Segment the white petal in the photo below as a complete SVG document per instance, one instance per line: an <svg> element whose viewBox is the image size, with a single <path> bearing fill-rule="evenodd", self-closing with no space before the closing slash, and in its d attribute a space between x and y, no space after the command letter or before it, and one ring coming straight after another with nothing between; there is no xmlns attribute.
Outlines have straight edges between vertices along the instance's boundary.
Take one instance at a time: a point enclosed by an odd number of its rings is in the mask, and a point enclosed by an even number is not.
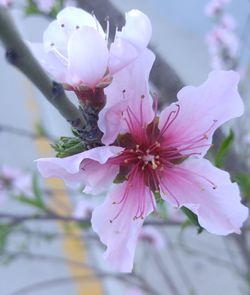
<svg viewBox="0 0 250 295"><path fill-rule="evenodd" d="M57 21L56 20L52 22L51 22L46 30L44 31L43 38L44 47L45 51L50 51L54 49L55 48L62 54L65 56L67 56L67 44L68 38L64 31L62 29Z"/></svg>
<svg viewBox="0 0 250 295"><path fill-rule="evenodd" d="M145 14L138 10L133 9L127 13L126 14L126 23L121 32L117 32L117 36L121 38L123 38L129 41L136 47L139 49L141 49L145 48L148 44L151 38L152 34L152 28L151 23L149 19Z"/></svg>
<svg viewBox="0 0 250 295"><path fill-rule="evenodd" d="M97 31L92 28L88 27L83 27L82 29L78 30L73 34L69 40L68 46L69 64L69 70L71 74L81 81L87 86L91 87L96 85L103 77L107 69L108 63L109 53L105 41Z"/></svg>
<svg viewBox="0 0 250 295"><path fill-rule="evenodd" d="M57 19L60 25L68 36L70 35L76 30L83 27L83 26L87 26L93 28L99 32L104 38L105 34L100 24L92 15L85 11L79 8L73 7L67 7L61 11L57 16Z"/></svg>

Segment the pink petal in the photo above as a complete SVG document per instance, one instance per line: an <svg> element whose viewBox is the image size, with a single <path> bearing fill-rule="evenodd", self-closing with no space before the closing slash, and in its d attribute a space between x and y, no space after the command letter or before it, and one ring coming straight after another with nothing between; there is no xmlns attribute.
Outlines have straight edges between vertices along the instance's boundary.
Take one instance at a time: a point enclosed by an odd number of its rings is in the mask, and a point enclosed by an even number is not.
<svg viewBox="0 0 250 295"><path fill-rule="evenodd" d="M152 121L154 114L152 107L152 99L149 94L148 85L149 73L152 67L155 57L153 53L146 48L135 61L115 75L110 86L105 89L105 93L107 97L107 103L104 109L100 112L98 125L104 134L102 140L104 144L108 144L112 143L119 133L129 131L127 125L123 123L127 116L127 107L128 105L138 119L139 121L142 116L142 124L144 125ZM116 120L115 122L116 126L114 126L114 116ZM145 97L142 102L142 96L143 94ZM141 109L141 102L143 107Z"/></svg>
<svg viewBox="0 0 250 295"><path fill-rule="evenodd" d="M151 22L147 16L138 10L130 10L126 15L126 23L121 32L117 31L116 36L114 42L111 44L110 51L109 70L112 75L126 66L138 57L141 53L147 46L151 38L152 32Z"/></svg>
<svg viewBox="0 0 250 295"><path fill-rule="evenodd" d="M236 233L240 233L240 228L248 215L248 209L241 203L240 192L237 184L230 181L230 177L228 173L215 167L206 159L193 159L189 158L182 163L166 170L164 177L164 184L162 187L162 197L173 204L179 206L184 206L188 208L198 215L199 224L213 234L226 235L234 232Z"/></svg>
<svg viewBox="0 0 250 295"><path fill-rule="evenodd" d="M111 44L110 48L109 67L109 71L111 75L113 75L117 72L121 70L130 63L138 57L140 53L140 51L127 40L126 39L116 38L114 42L114 43Z"/></svg>
<svg viewBox="0 0 250 295"><path fill-rule="evenodd" d="M233 71L213 71L210 74L206 82L198 87L188 86L179 91L178 96L177 94L179 100L177 104L173 104L162 112L160 116L159 128L163 129L166 122L170 115L171 111L177 110L179 104L179 113L164 133L166 144L182 147L189 146L188 153L193 152L194 151L203 155L207 152L211 144L213 134L216 129L225 122L235 117L242 115L244 107L237 88L239 80L239 75ZM190 148L195 145L194 149ZM199 143L194 144L195 141Z"/></svg>
<svg viewBox="0 0 250 295"><path fill-rule="evenodd" d="M117 37L127 40L133 44L137 49L142 50L147 47L152 35L152 28L151 23L149 19L145 14L138 10L134 9L125 14L126 19L126 23L121 32L117 32Z"/></svg>
<svg viewBox="0 0 250 295"><path fill-rule="evenodd" d="M93 87L101 80L107 71L109 54L107 46L105 41L101 35L94 29L86 26L78 30L73 33L69 40L68 46L69 66L69 71L73 76L72 80L75 80L76 83L82 81L86 86Z"/></svg>
<svg viewBox="0 0 250 295"><path fill-rule="evenodd" d="M110 266L114 271L126 272L130 272L132 271L136 245L143 221L141 218L133 219L136 214L138 206L137 202L138 200L138 187L130 188L129 196L126 201L119 204L114 204L114 202L119 202L122 198L128 188L127 182L123 183L115 186L111 193L107 196L105 201L93 211L92 218L92 225L93 229L99 236L101 240L107 247L104 257ZM150 198L145 188L143 198L145 198L145 211L146 215L150 213L151 209Z"/></svg>
<svg viewBox="0 0 250 295"><path fill-rule="evenodd" d="M85 26L95 29L98 33L99 32L104 38L105 34L100 24L92 15L85 11L79 8L73 7L65 7L57 16L57 20L59 24L68 36L69 36L74 32L80 28L81 28Z"/></svg>
<svg viewBox="0 0 250 295"><path fill-rule="evenodd" d="M164 239L163 236L159 230L152 226L148 225L149 226L143 226L139 236L139 240L143 241L150 244L153 247L158 251L163 249L165 245Z"/></svg>
<svg viewBox="0 0 250 295"><path fill-rule="evenodd" d="M128 101L126 100L121 100L123 101L119 101L115 104L109 107L107 106L99 113L99 117L98 124L99 128L104 134L102 138L102 142L107 145L113 143L116 139L119 133L124 129L126 130L126 126L125 128L121 127L124 125L123 114L123 112L127 109L128 105Z"/></svg>
<svg viewBox="0 0 250 295"><path fill-rule="evenodd" d="M123 150L123 148L110 146L111 147L106 147L99 147L74 155L69 157L61 158L43 158L37 160L38 169L42 176L47 178L50 177L58 177L64 179L67 183L72 184L77 184L81 183L88 186L102 183L101 175L107 182L109 179L109 184L111 183L118 172L120 168L112 168L107 171L106 169L111 167L107 162L109 158L115 156ZM98 191L101 188L97 187Z"/></svg>
<svg viewBox="0 0 250 295"><path fill-rule="evenodd" d="M53 52L48 52L46 53L44 49L42 44L36 43L31 43L29 42L27 43L31 51L34 56L45 70L58 82L68 82L67 75L67 64L57 55Z"/></svg>

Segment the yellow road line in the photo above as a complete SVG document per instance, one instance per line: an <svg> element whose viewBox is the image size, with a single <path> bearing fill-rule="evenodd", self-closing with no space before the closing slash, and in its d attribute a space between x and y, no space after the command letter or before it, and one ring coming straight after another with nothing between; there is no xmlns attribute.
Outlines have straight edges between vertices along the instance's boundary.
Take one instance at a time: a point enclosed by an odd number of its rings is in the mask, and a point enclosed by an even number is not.
<svg viewBox="0 0 250 295"><path fill-rule="evenodd" d="M80 236L80 229L73 223L69 225L70 227L70 234L80 238L73 238L65 235L62 241L62 245L65 255L66 259L77 261L82 263L87 262L87 251L86 246ZM87 281L88 280L79 280L75 277L84 276L88 276L93 275L93 271L88 268L82 268L75 266L72 264L68 264L69 269L75 284L77 292L76 295L99 295L103 294L101 285L100 280L96 279ZM62 181L58 179L46 179L46 184L54 193L52 203L51 205L54 210L61 214L68 214L72 211L72 207L68 196ZM34 91L32 87L29 82L25 80L24 83L25 93L27 100L29 110L32 114L33 118L32 118L35 124L39 116L39 111L37 103L36 103ZM38 152L41 157L47 157L52 155L52 151L49 143L47 139L43 138L44 139L39 139L35 142ZM62 223L58 222L61 230L64 230ZM60 206L56 206L58 202L60 202Z"/></svg>

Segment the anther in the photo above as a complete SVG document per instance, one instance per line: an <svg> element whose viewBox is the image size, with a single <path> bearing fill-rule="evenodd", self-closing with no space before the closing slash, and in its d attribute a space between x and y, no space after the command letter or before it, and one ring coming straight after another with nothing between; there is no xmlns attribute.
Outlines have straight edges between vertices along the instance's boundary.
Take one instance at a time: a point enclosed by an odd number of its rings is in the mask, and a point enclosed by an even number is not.
<svg viewBox="0 0 250 295"><path fill-rule="evenodd" d="M126 160L125 158L124 163L126 163L127 165L128 161L127 158Z"/></svg>
<svg viewBox="0 0 250 295"><path fill-rule="evenodd" d="M155 162L156 161L152 161L152 169L155 170L159 167L158 166Z"/></svg>
<svg viewBox="0 0 250 295"><path fill-rule="evenodd" d="M110 218L109 222L112 223L113 222Z"/></svg>
<svg viewBox="0 0 250 295"><path fill-rule="evenodd" d="M62 29L64 26L65 28L65 24L61 24Z"/></svg>
<svg viewBox="0 0 250 295"><path fill-rule="evenodd" d="M55 43L51 43L50 45L51 47L55 46Z"/></svg>
<svg viewBox="0 0 250 295"><path fill-rule="evenodd" d="M145 95L141 95L141 99L144 99L145 97Z"/></svg>
<svg viewBox="0 0 250 295"><path fill-rule="evenodd" d="M77 25L75 28L77 29L75 30L77 30L81 27Z"/></svg>

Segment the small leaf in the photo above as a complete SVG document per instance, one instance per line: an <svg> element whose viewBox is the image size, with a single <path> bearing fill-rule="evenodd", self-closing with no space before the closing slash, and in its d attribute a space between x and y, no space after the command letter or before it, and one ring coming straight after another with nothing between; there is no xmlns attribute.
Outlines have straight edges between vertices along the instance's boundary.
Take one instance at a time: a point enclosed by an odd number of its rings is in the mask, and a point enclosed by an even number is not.
<svg viewBox="0 0 250 295"><path fill-rule="evenodd" d="M85 145L81 139L77 137L68 137L62 136L64 137L60 137L58 141L53 145L51 145L52 147L57 153L56 152L56 157L62 158L65 157L80 153L86 150L86 146Z"/></svg>
<svg viewBox="0 0 250 295"><path fill-rule="evenodd" d="M197 215L192 212L192 211L185 207L181 207L181 209L183 212L187 217L190 223L198 227L198 234L199 234L204 230L199 223Z"/></svg>
<svg viewBox="0 0 250 295"><path fill-rule="evenodd" d="M7 241L9 233L10 235L11 230L11 226L8 224L0 224L0 254L4 249L5 248Z"/></svg>
<svg viewBox="0 0 250 295"><path fill-rule="evenodd" d="M43 202L42 199L42 193L40 188L38 184L38 179L36 175L34 175L32 179L32 190L34 194L35 198L41 202Z"/></svg>
<svg viewBox="0 0 250 295"><path fill-rule="evenodd" d="M226 154L229 150L229 149L232 144L234 140L234 134L232 130L230 130L230 132L228 136L223 140L216 154L215 159L215 166L219 168L223 166L223 162Z"/></svg>
<svg viewBox="0 0 250 295"><path fill-rule="evenodd" d="M238 173L234 178L234 179L239 185L244 196L244 197L249 198L250 198L250 175L249 175L245 173L241 172L242 173Z"/></svg>
<svg viewBox="0 0 250 295"><path fill-rule="evenodd" d="M23 203L39 209L44 211L45 209L46 211L46 207L42 200L35 198L28 197L23 194L16 196L16 200L20 202L21 203Z"/></svg>
<svg viewBox="0 0 250 295"><path fill-rule="evenodd" d="M35 125L35 130L37 134L38 135L42 137L43 135L43 137L47 137L48 135L44 127L41 123L42 122L36 122Z"/></svg>

